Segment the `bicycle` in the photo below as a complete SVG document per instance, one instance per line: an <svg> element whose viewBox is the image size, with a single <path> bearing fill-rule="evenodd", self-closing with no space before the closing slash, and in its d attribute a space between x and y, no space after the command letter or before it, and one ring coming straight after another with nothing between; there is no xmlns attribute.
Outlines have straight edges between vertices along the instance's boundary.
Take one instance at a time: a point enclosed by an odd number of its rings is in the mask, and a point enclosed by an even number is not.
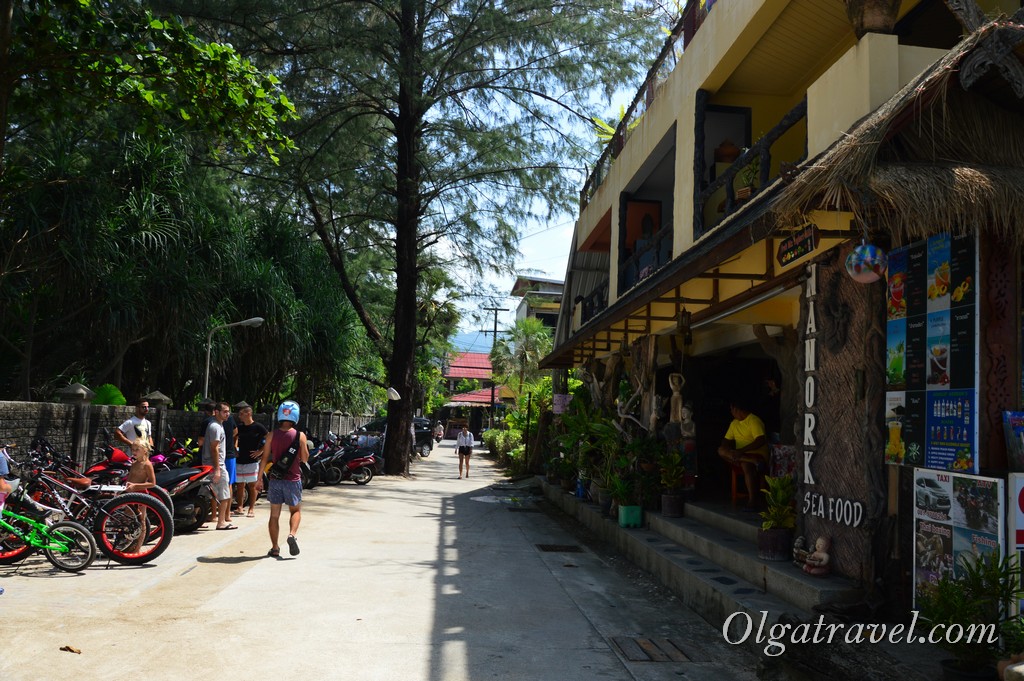
<svg viewBox="0 0 1024 681"><path fill-rule="evenodd" d="M79 572L89 567L96 558L97 546L91 534L84 526L72 521L61 520L48 525L49 520L62 516L61 512L36 504L26 497L23 489L8 497L7 504L0 508L0 565L9 565L23 560L40 548L50 563L60 570L68 572ZM37 518L17 513L7 506L12 502L26 513L35 513Z"/></svg>

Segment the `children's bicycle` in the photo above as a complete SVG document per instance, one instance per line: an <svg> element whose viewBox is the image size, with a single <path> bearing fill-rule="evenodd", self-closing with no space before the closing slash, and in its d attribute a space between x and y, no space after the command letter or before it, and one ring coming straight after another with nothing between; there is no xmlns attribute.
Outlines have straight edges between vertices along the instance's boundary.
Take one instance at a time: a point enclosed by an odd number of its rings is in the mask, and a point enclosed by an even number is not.
<svg viewBox="0 0 1024 681"><path fill-rule="evenodd" d="M40 548L48 561L58 569L69 572L79 572L89 567L96 557L97 547L92 535L85 527L76 522L63 520L49 525L49 520L54 517L53 510L35 503L25 497L23 490L8 497L0 515L0 565L8 565L21 561ZM11 509L12 505L30 515L22 515Z"/></svg>

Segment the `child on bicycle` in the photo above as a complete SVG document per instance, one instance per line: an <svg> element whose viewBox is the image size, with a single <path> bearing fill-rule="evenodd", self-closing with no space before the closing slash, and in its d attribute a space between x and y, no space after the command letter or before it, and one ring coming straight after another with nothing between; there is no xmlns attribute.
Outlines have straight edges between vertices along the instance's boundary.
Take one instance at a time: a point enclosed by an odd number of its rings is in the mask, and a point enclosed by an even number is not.
<svg viewBox="0 0 1024 681"><path fill-rule="evenodd" d="M134 459L126 481L126 492L142 492L155 486L155 471L149 458L150 450L150 444L142 438L137 438L131 445L131 454ZM145 508L140 505L137 509L142 530L132 547L132 551L138 553L141 549L148 531L148 525Z"/></svg>

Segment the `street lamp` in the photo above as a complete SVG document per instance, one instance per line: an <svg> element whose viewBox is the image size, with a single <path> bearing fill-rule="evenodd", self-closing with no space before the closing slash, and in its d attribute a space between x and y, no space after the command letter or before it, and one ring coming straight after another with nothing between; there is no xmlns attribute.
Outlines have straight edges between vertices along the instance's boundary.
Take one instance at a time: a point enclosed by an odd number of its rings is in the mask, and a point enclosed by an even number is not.
<svg viewBox="0 0 1024 681"><path fill-rule="evenodd" d="M256 317L237 322L219 325L210 330L207 340L206 349L206 356L203 394L204 398L208 397L211 346L213 334L217 331L223 329L236 326L241 326L258 327L264 323L263 317Z"/></svg>

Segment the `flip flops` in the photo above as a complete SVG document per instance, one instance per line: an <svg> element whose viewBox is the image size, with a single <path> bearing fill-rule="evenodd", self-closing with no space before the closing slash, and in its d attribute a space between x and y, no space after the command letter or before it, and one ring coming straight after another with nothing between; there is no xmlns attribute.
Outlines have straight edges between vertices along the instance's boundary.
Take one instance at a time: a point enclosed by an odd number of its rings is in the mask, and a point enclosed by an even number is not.
<svg viewBox="0 0 1024 681"><path fill-rule="evenodd" d="M289 554L293 556L300 554L300 550L295 537L289 534L287 541L289 548Z"/></svg>
<svg viewBox="0 0 1024 681"><path fill-rule="evenodd" d="M280 550L277 548L271 548L268 552L267 556L270 557L279 558L280 556Z"/></svg>
<svg viewBox="0 0 1024 681"><path fill-rule="evenodd" d="M215 528L218 530L234 530L239 528L233 524L229 524L224 526Z"/></svg>

